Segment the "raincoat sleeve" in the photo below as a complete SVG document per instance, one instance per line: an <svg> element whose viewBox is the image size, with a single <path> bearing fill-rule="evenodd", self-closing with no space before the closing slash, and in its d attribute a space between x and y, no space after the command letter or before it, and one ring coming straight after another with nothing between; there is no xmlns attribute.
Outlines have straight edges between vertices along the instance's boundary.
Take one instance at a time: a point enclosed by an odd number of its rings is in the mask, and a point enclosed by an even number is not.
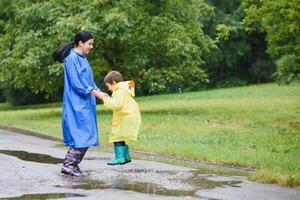
<svg viewBox="0 0 300 200"><path fill-rule="evenodd" d="M105 98L103 101L104 101L104 106L110 109L115 110L121 109L123 106L124 97L124 93L122 91L118 91L114 93L112 97Z"/></svg>
<svg viewBox="0 0 300 200"><path fill-rule="evenodd" d="M70 82L72 87L79 95L83 95L84 96L89 95L91 90L95 88L90 85L89 85L87 80L79 75L83 70L87 70L73 59L67 59L66 61L66 65L65 69Z"/></svg>

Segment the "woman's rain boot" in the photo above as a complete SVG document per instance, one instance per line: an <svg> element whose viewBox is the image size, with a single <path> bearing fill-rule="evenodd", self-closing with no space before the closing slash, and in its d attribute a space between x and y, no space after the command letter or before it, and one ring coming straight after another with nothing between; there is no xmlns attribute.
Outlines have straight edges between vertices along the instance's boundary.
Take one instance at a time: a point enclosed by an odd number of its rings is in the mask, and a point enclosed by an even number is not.
<svg viewBox="0 0 300 200"><path fill-rule="evenodd" d="M84 176L84 174L81 170L78 165L80 164L88 149L88 147L84 148L80 148L76 149L78 150L76 153L76 162L74 168L73 173L80 174L80 176Z"/></svg>
<svg viewBox="0 0 300 200"><path fill-rule="evenodd" d="M125 151L126 147L124 146L119 146L115 145L114 148L115 154L115 158L107 163L109 165L121 165L126 163L125 156Z"/></svg>
<svg viewBox="0 0 300 200"><path fill-rule="evenodd" d="M61 172L61 173L73 176L79 177L83 176L83 174L79 168L78 165L81 161L88 148L78 149L77 149L70 147L66 155Z"/></svg>

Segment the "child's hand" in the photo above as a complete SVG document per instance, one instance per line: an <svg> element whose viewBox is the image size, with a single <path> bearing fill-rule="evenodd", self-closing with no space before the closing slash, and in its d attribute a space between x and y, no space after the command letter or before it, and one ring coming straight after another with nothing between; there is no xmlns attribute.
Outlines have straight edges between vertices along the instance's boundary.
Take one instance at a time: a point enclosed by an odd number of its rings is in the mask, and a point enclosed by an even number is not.
<svg viewBox="0 0 300 200"><path fill-rule="evenodd" d="M92 90L92 92L91 93L97 98L101 100L102 100L109 97L109 95L103 92L100 92L96 90Z"/></svg>
<svg viewBox="0 0 300 200"><path fill-rule="evenodd" d="M101 92L102 99L110 97L107 93Z"/></svg>

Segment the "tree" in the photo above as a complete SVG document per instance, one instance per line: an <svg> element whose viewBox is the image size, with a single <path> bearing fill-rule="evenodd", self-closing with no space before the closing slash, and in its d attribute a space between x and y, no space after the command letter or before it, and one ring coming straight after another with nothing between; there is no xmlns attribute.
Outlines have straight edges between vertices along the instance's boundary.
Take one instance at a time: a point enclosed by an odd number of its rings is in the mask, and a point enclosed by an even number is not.
<svg viewBox="0 0 300 200"><path fill-rule="evenodd" d="M265 52L266 46L265 35L257 32L253 32L249 33L245 31L246 26L240 23L246 15L241 5L242 0L226 0L222 1L212 0L207 0L207 2L214 6L216 11L214 16L212 16L206 21L205 32L213 38L218 47L215 51L208 55L207 60L208 64L207 65L208 72L212 80L212 84L221 84L225 81L233 82L228 86L241 85L247 82L255 82L255 83L268 81L272 80L271 76L274 72L274 66L270 58Z"/></svg>
<svg viewBox="0 0 300 200"><path fill-rule="evenodd" d="M89 57L97 81L100 81L105 74L112 69L121 71L127 79L135 79L140 87L137 91L141 91L145 94L163 92L173 92L179 90L195 89L208 80L204 67L204 55L209 53L214 46L212 39L202 32L202 22L206 16L213 12L213 8L199 0L189 0L185 1L175 0L96 0L92 1L84 0L65 0L33 1L19 0L11 3L14 8L14 15L8 19L0 36L0 46L2 50L0 54L0 76L10 87L18 89L27 89L37 94L43 94L48 98L56 96L63 86L63 66L59 63L54 63L51 56L53 50L63 42L71 41L75 33L82 29L90 31L95 37L95 48Z"/></svg>
<svg viewBox="0 0 300 200"><path fill-rule="evenodd" d="M267 1L259 0L244 0L243 5L247 14L243 22L249 26L248 30L251 31L259 29L260 31L265 32L268 44L267 52L271 55L274 60L276 60L277 68L275 75L278 81L287 83L300 78L300 28L300 4L299 0L292 0L288 1L282 0L271 0Z"/></svg>

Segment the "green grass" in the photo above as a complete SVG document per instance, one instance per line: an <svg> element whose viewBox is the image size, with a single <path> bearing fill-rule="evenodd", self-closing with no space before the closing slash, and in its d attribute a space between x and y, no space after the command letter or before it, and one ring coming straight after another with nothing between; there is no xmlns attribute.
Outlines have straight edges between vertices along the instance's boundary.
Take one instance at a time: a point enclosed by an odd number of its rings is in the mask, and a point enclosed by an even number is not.
<svg viewBox="0 0 300 200"><path fill-rule="evenodd" d="M219 89L201 92L181 93L169 95L161 95L137 98L142 112L142 125L138 141L130 144L133 149L176 156L191 159L255 168L256 172L251 175L250 179L261 182L293 186L300 185L300 83L286 86L271 84L225 89ZM54 104L18 107L13 107L6 104L0 104L0 125L11 125L43 132L52 135L61 137L61 104ZM111 113L99 104L97 107L100 138L102 144L108 145L110 126Z"/></svg>

